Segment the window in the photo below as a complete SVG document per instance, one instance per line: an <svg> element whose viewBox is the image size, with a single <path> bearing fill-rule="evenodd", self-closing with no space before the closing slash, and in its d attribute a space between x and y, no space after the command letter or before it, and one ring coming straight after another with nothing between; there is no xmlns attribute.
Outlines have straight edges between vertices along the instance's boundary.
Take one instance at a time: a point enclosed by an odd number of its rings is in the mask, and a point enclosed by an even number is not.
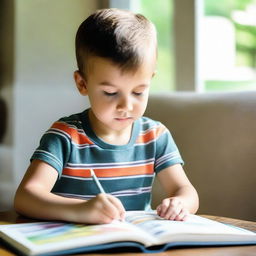
<svg viewBox="0 0 256 256"><path fill-rule="evenodd" d="M256 90L256 0L224 0L220 1L212 0L162 0L158 2L146 0L112 0L112 7L124 7L143 14L151 20L157 27L158 35L159 51L157 73L153 80L151 92L177 91L204 91L209 92L213 91ZM127 6L120 6L121 2L126 5ZM177 45L174 52L174 43ZM176 30L174 34L174 26Z"/></svg>
<svg viewBox="0 0 256 256"><path fill-rule="evenodd" d="M210 91L247 90L256 89L256 0L225 0L221 1L221 5L217 0L204 0L204 8L205 12L202 37L203 39L203 48L202 53L203 59L205 86L205 91Z"/></svg>
<svg viewBox="0 0 256 256"><path fill-rule="evenodd" d="M158 34L158 56L157 71L155 76L152 81L151 92L160 92L173 90L175 89L174 82L174 66L173 47L172 34L173 36L172 21L172 12L173 8L172 4L172 0L151 1L145 0L136 0L131 2L131 10L135 12L140 13L144 15L153 22L156 26Z"/></svg>

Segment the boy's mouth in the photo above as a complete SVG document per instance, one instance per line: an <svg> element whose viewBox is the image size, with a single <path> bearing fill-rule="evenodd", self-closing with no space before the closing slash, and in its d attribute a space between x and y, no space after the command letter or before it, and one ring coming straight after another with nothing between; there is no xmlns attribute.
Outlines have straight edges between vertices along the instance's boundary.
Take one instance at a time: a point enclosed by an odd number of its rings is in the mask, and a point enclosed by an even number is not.
<svg viewBox="0 0 256 256"><path fill-rule="evenodd" d="M122 122L129 121L127 120L132 120L132 117L127 117L123 118L115 118L115 120Z"/></svg>

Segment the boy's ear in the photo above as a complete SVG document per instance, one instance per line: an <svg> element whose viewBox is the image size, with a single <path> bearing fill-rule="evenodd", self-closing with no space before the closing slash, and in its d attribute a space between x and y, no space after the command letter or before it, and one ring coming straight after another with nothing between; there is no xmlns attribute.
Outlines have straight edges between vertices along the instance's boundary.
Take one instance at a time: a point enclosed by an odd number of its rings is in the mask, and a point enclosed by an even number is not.
<svg viewBox="0 0 256 256"><path fill-rule="evenodd" d="M88 93L86 83L86 81L78 70L74 72L74 79L77 87L81 95L86 96Z"/></svg>

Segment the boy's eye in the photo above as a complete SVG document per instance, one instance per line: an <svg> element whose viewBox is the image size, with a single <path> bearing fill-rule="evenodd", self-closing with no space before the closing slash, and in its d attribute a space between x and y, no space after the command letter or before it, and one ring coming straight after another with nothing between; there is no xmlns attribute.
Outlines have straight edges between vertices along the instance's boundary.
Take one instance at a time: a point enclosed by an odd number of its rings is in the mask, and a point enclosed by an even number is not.
<svg viewBox="0 0 256 256"><path fill-rule="evenodd" d="M116 92L108 92L104 91L103 93L107 96L114 96L118 93Z"/></svg>
<svg viewBox="0 0 256 256"><path fill-rule="evenodd" d="M133 92L133 94L137 96L140 96L144 93L142 92Z"/></svg>

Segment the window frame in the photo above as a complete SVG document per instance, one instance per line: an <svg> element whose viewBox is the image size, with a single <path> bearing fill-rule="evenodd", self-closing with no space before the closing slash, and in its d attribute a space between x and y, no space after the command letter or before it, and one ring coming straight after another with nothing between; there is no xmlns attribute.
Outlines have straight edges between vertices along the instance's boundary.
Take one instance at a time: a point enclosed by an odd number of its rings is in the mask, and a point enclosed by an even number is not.
<svg viewBox="0 0 256 256"><path fill-rule="evenodd" d="M202 67L200 53L200 42L199 38L201 29L200 26L204 11L203 10L203 0L173 0L174 12L173 22L174 24L174 41L175 49L174 60L175 72L174 70L175 78L175 85L176 91L191 91L200 92L204 91L204 83L202 73ZM131 9L133 0L109 0L108 5L110 8Z"/></svg>

